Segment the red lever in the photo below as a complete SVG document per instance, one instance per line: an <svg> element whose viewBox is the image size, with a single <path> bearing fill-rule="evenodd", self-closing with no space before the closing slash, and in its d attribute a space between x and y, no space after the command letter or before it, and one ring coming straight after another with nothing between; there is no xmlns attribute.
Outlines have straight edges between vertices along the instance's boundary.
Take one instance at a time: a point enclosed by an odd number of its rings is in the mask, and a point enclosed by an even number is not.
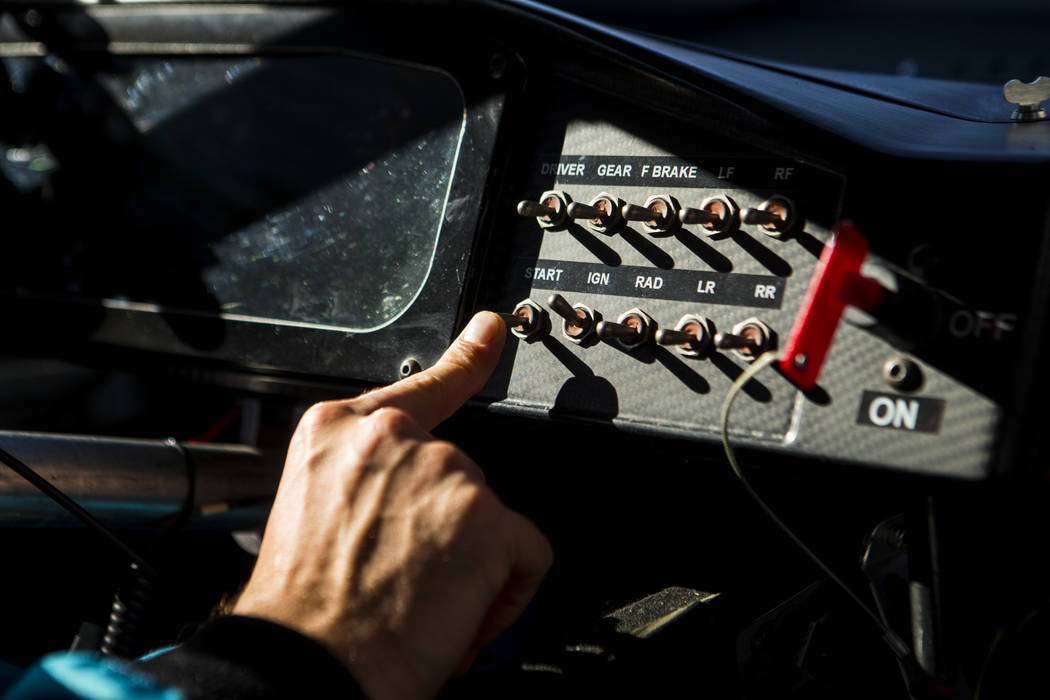
<svg viewBox="0 0 1050 700"><path fill-rule="evenodd" d="M887 292L877 281L860 275L860 270L869 250L868 242L852 223L843 221L837 225L833 239L826 245L817 264L804 300L785 346L785 351L779 362L782 372L804 391L813 388L845 308L850 305L869 312L880 304Z"/></svg>

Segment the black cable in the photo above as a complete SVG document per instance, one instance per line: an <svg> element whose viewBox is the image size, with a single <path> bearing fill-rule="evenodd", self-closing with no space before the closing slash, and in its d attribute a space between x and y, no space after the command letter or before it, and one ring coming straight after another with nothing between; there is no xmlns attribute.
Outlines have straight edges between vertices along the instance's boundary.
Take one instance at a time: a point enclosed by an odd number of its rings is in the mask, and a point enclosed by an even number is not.
<svg viewBox="0 0 1050 700"><path fill-rule="evenodd" d="M189 451L177 440L173 437L166 438L166 444L178 451L182 458L185 466L188 486L186 495L179 511L166 520L161 529L164 534L180 530L188 523L194 512L194 507L196 496L196 465Z"/></svg>
<svg viewBox="0 0 1050 700"><path fill-rule="evenodd" d="M153 618L152 612L156 607L154 599L158 582L154 577L141 570L136 563L131 563L124 577L114 594L109 617L99 650L102 654L130 659L136 658L148 651L152 645L148 630Z"/></svg>
<svg viewBox="0 0 1050 700"><path fill-rule="evenodd" d="M144 572L151 575L155 575L156 571L128 545L77 503L27 465L0 447L0 459L15 472L79 520L102 535L123 552Z"/></svg>

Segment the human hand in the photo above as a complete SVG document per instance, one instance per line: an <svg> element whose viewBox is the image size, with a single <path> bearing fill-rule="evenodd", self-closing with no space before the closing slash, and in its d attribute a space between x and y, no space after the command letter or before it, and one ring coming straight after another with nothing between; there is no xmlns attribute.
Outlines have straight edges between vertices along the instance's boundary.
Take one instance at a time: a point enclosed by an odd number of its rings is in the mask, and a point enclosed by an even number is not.
<svg viewBox="0 0 1050 700"><path fill-rule="evenodd" d="M505 334L503 323L494 313L479 313L434 366L411 377L353 399L316 404L305 413L292 438L284 470L254 571L233 612L273 620L322 642L342 660L371 700L431 697L457 669L466 669L478 650L511 624L526 606L552 562L550 544L529 520L504 506L486 485L481 469L454 445L434 439L427 433L482 387L498 360Z"/></svg>

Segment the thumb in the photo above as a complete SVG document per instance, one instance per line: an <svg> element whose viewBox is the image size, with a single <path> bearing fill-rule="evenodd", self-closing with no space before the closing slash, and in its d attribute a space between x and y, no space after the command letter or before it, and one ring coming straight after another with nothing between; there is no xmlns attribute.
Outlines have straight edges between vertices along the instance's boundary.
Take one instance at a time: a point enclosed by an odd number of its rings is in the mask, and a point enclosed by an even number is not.
<svg viewBox="0 0 1050 700"><path fill-rule="evenodd" d="M497 364L505 339L506 330L503 321L495 313L484 311L476 314L435 365L417 374L366 394L351 401L356 409L369 413L383 407L397 407L412 416L424 430L430 430L450 415L482 387Z"/></svg>

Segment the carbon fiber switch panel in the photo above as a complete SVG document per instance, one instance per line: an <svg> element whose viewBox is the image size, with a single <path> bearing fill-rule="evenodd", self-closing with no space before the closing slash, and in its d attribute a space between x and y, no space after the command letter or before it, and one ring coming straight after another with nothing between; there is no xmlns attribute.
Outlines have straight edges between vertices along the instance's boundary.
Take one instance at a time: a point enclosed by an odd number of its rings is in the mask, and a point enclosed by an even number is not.
<svg viewBox="0 0 1050 700"><path fill-rule="evenodd" d="M506 310L528 297L546 306L552 293L592 312L597 326L614 321L606 338L590 335L584 343L568 339L556 314L549 334L526 341L511 341L496 375L484 394L496 409L607 421L628 429L715 441L719 436L719 411L727 389L749 363L748 341L733 332L750 324L767 330L773 344L788 336L818 258L838 217L845 182L840 176L812 164L742 148L740 154L728 153L724 140L695 138L688 153L672 153L611 124L579 121L567 124L560 153L539 154L517 199L527 203L562 198L568 216L552 227L546 210L522 204L497 235L509 239L496 303ZM864 327L842 323L815 391L804 394L772 367L749 383L734 407L730 431L736 441L772 449L926 473L978 478L987 474L999 408L991 399L927 365L921 366L922 386L913 392L890 392L880 372L887 358L900 352ZM630 332L614 322L633 311L645 314L654 324L647 337L681 326L687 318L705 324L710 337L729 333L725 348L690 353L650 340L633 347L622 341Z"/></svg>

